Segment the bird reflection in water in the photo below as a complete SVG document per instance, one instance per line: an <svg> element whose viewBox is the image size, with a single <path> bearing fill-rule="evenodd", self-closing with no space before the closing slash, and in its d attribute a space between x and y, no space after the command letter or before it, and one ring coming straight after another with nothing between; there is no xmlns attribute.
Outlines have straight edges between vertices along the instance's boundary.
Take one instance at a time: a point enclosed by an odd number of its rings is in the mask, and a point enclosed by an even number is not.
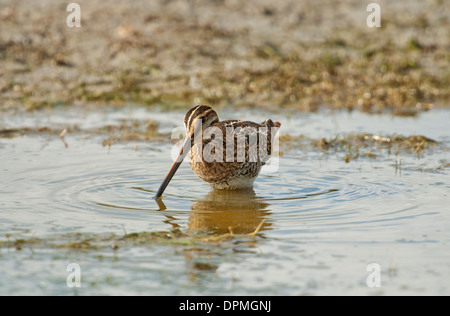
<svg viewBox="0 0 450 316"><path fill-rule="evenodd" d="M221 236L231 232L237 235L244 235L271 229L271 224L267 219L271 213L268 209L269 203L264 202L263 198L257 196L252 188L247 189L231 190L212 190L201 200L194 201L188 220L188 231L195 233L203 233ZM220 265L222 256L214 256L214 251L205 246L184 249L183 254L186 260L186 269L190 279L193 281L200 279L208 278L208 275L216 271ZM166 215L167 219L166 223L170 224L174 230L182 229L174 217ZM167 210L161 199L156 200L160 211ZM219 254L222 253L219 249Z"/></svg>
<svg viewBox="0 0 450 316"><path fill-rule="evenodd" d="M229 233L231 230L233 234L248 234L254 232L260 224L271 212L266 208L270 205L265 202L259 197L257 197L253 189L249 189L231 190L213 190L208 193L203 200L197 200L192 206L192 212L189 217L188 230L198 232L205 232L217 234ZM270 229L271 224L266 221L259 230L261 231Z"/></svg>

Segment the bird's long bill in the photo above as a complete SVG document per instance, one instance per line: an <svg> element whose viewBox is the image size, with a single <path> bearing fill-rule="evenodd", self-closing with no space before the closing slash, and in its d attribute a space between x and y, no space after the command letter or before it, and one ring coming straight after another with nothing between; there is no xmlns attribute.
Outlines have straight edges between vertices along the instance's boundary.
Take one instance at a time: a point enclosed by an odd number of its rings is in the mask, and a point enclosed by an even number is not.
<svg viewBox="0 0 450 316"><path fill-rule="evenodd" d="M159 199L162 195L166 188L169 183L179 167L187 154L189 152L191 143L190 139L187 137L183 144L182 148L179 153L175 161L160 186L154 198Z"/></svg>

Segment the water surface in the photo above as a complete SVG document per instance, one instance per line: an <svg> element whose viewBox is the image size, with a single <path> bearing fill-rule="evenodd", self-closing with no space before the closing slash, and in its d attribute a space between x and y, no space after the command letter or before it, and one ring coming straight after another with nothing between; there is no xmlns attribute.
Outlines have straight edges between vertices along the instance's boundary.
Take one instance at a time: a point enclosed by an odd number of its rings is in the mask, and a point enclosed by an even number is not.
<svg viewBox="0 0 450 316"><path fill-rule="evenodd" d="M374 156L360 157L346 164L343 153L301 146L284 149L276 172L263 171L251 191L214 191L200 181L185 161L168 187L160 204L151 199L169 168L172 145L169 141L120 141L104 145L111 133L101 128L132 121L145 122L151 119L159 124L159 133L169 133L182 122L184 113L151 112L141 108L119 109L82 111L63 109L25 115L15 115L0 119L0 129L23 129L21 136L0 138L0 239L3 243L0 254L3 277L0 282L0 294L67 295L137 294L158 295L241 295L356 294L360 295L389 294L400 295L449 294L448 277L450 270L449 146L450 138L448 126L450 111L436 109L411 118L345 112L308 114L219 111L222 120L237 117L261 121L269 117L283 123L280 134L299 135L312 139L331 138L350 133L368 133L386 136L399 135L422 135L437 141L437 145L420 155L402 151L389 153L383 148ZM203 242L130 244L114 248L115 240L126 234L146 232L180 232L189 236L220 236L231 231L236 237ZM54 239L103 239L112 246L90 249L74 249L70 247L53 247ZM67 288L67 263L76 262L81 266L82 283L80 288ZM367 284L367 265L375 262L381 267L381 287L370 288ZM35 132L44 126L59 132L70 126L73 131L65 135L66 147L56 132ZM13 241L38 238L41 242L20 247ZM245 235L253 232L262 223L261 229L254 239Z"/></svg>

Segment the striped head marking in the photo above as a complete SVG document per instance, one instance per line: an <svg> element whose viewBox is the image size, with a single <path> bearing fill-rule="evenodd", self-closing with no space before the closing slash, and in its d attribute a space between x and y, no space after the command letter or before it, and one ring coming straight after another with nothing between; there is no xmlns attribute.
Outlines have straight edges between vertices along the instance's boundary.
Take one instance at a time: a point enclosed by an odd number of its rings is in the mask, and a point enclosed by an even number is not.
<svg viewBox="0 0 450 316"><path fill-rule="evenodd" d="M217 114L211 107L204 105L197 105L189 110L184 118L184 122L186 130L191 137L194 135L194 126L197 119L199 124L200 122L202 126L202 130L203 130L215 123L220 122Z"/></svg>

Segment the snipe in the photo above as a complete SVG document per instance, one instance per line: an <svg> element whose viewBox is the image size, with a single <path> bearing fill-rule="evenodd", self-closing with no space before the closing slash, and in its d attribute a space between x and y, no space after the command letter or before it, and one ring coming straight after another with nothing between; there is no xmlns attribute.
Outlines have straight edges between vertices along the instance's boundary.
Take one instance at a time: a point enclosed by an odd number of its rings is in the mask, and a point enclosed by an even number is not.
<svg viewBox="0 0 450 316"><path fill-rule="evenodd" d="M270 157L272 153L272 142L281 124L269 119L259 124L250 121L236 120L220 121L217 114L211 107L204 105L197 105L189 110L184 119L184 123L186 130L186 137L180 153L163 181L156 194L156 199L161 196L186 155L190 152L189 161L192 169L200 179L216 189L238 189L251 188L262 167Z"/></svg>

